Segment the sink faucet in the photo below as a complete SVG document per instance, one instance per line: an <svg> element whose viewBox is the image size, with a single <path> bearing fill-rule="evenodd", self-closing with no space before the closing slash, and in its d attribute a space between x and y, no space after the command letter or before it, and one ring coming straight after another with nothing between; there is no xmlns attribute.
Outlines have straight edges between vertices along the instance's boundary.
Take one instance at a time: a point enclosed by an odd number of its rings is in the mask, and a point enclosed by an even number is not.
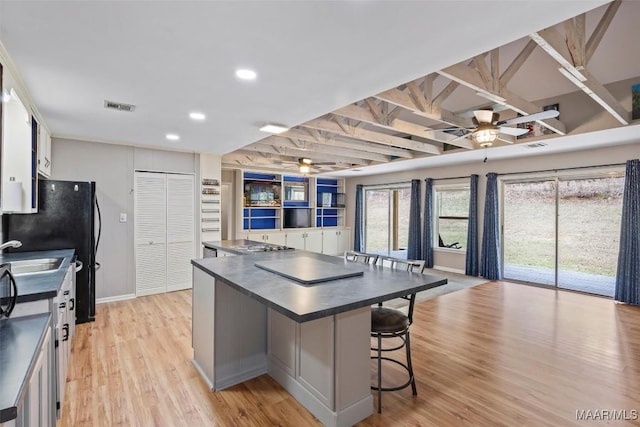
<svg viewBox="0 0 640 427"><path fill-rule="evenodd" d="M18 248L22 246L22 242L17 240L11 240L0 245L0 252L6 248L10 248L8 247L14 248Z"/></svg>

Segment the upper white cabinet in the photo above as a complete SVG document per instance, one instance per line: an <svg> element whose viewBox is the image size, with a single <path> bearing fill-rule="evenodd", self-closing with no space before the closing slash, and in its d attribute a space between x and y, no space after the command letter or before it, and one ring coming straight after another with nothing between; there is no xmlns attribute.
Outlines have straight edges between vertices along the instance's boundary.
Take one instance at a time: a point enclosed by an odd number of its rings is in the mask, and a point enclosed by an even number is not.
<svg viewBox="0 0 640 427"><path fill-rule="evenodd" d="M43 126L39 127L37 146L38 152L38 173L43 176L48 178L51 174L51 136Z"/></svg>
<svg viewBox="0 0 640 427"><path fill-rule="evenodd" d="M37 211L37 175L36 171L37 151L37 122L32 119L31 115L12 86L11 78L4 71L3 80L2 149L2 213L31 213Z"/></svg>

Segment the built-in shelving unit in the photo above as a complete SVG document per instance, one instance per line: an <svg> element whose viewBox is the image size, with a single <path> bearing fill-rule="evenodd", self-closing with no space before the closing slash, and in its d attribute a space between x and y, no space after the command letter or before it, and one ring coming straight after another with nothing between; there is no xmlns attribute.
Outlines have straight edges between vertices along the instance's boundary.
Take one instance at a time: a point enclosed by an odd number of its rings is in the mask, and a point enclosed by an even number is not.
<svg viewBox="0 0 640 427"><path fill-rule="evenodd" d="M259 173L245 172L243 183L243 230L250 230L279 229L281 225L280 221L281 215L281 206L282 202L281 197L282 177L278 175Z"/></svg>
<svg viewBox="0 0 640 427"><path fill-rule="evenodd" d="M333 227L344 226L345 195L344 190L344 180L332 179L318 178L316 182L316 198L317 202L316 211L316 227Z"/></svg>
<svg viewBox="0 0 640 427"><path fill-rule="evenodd" d="M221 234L222 222L221 173L219 156L202 153L200 156L200 176L199 187L200 205L199 220L200 242L221 240L222 232Z"/></svg>

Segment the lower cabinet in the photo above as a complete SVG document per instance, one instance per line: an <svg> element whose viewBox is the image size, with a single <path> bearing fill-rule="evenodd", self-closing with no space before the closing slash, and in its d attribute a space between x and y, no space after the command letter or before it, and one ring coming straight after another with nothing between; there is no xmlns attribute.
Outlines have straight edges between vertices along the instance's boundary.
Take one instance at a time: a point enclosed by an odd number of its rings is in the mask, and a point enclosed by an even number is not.
<svg viewBox="0 0 640 427"><path fill-rule="evenodd" d="M322 230L308 229L304 231L288 231L286 234L286 245L297 249L310 251L320 253L322 252Z"/></svg>
<svg viewBox="0 0 640 427"><path fill-rule="evenodd" d="M322 244L322 253L329 255L340 256L344 254L344 252L350 248L350 229L323 229Z"/></svg>
<svg viewBox="0 0 640 427"><path fill-rule="evenodd" d="M35 364L30 379L28 380L27 387L22 404L18 410L18 415L16 419L1 425L20 427L31 427L52 426L56 426L55 403L55 392L54 387L55 379L53 365L53 348L51 338L51 330L50 327L47 331L40 351L36 358Z"/></svg>
<svg viewBox="0 0 640 427"><path fill-rule="evenodd" d="M249 232L246 239L258 242L262 242L277 245L286 245L286 234L282 232L274 232L257 231L253 232Z"/></svg>
<svg viewBox="0 0 640 427"><path fill-rule="evenodd" d="M60 417L63 405L66 380L72 341L75 331L75 263L69 267L57 296L52 299L21 303L16 305L11 317L17 317L50 312L52 316L51 325L47 335L47 341L42 347L42 359L37 359L32 381L38 381L38 387L40 399L36 399L36 388L30 388L27 394L28 403L15 421L15 426L55 426L55 420ZM35 419L51 420L47 422L29 421ZM35 373L39 368L42 373L36 377ZM49 414L48 418L43 418L44 414Z"/></svg>

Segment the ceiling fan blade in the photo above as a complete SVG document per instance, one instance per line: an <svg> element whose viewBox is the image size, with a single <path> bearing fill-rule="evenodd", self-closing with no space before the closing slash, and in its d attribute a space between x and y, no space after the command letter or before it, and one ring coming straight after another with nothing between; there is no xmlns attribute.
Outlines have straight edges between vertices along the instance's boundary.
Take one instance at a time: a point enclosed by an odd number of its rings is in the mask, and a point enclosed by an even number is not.
<svg viewBox="0 0 640 427"><path fill-rule="evenodd" d="M540 112L529 115L514 118L503 121L497 123L498 126L505 125L510 125L517 124L534 121L547 119L554 118L559 116L559 111L555 110L546 110Z"/></svg>
<svg viewBox="0 0 640 427"><path fill-rule="evenodd" d="M333 162L314 162L313 161L312 166L329 165L334 165L337 163Z"/></svg>
<svg viewBox="0 0 640 427"><path fill-rule="evenodd" d="M530 129L522 128L516 128L501 126L500 128L499 126L499 131L504 134L515 136L518 136L526 134L529 130Z"/></svg>

